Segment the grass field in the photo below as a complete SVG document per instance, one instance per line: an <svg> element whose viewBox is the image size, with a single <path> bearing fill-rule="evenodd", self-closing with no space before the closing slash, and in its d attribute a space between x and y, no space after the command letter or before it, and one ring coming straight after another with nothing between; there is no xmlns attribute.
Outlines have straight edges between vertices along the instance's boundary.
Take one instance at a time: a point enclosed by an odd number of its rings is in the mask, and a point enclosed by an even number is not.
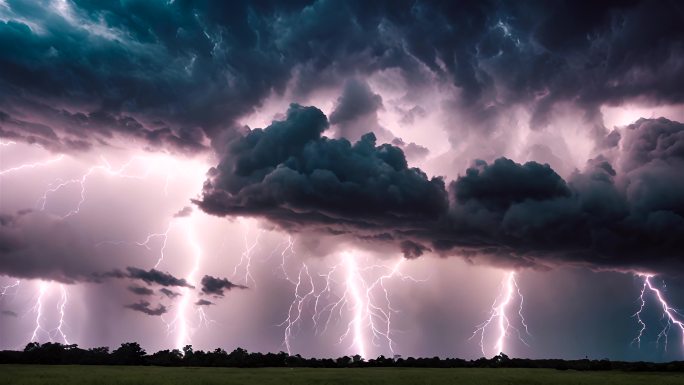
<svg viewBox="0 0 684 385"><path fill-rule="evenodd" d="M574 384L655 384L659 385L684 384L684 374L672 373L631 373L614 371L608 372L589 372L559 371L551 369L429 369L395 368L333 369L318 369L300 368L294 369L276 368L254 369L213 368L114 367L110 366L51 366L29 365L0 365L0 384L46 384L55 385L102 384L158 384L162 385L189 384L207 385L214 384L247 384L251 385L288 384L294 385L303 384L385 384L389 385L412 384L452 384L456 385L479 384L483 385L496 384Z"/></svg>

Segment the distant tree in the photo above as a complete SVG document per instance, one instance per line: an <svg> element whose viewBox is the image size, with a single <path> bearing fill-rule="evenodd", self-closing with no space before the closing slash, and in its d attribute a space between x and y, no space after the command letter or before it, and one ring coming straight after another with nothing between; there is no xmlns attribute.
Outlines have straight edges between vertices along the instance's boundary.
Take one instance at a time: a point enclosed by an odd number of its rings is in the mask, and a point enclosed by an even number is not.
<svg viewBox="0 0 684 385"><path fill-rule="evenodd" d="M141 365L145 364L145 359L146 352L140 346L137 342L131 342L127 343L124 343L117 349L112 352L113 363L120 365Z"/></svg>

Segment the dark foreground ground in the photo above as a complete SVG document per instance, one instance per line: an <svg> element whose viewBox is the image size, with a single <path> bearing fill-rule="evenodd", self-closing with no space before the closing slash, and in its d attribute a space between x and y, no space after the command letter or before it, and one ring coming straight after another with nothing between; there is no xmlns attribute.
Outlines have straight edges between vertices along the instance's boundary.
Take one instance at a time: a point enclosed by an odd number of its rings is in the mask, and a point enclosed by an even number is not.
<svg viewBox="0 0 684 385"><path fill-rule="evenodd" d="M460 385L473 384L483 385L494 384L556 384L560 385L569 384L585 385L598 384L652 384L656 385L684 384L684 374L652 372L648 373L637 373L617 371L583 372L547 369L476 368L432 369L410 368L344 368L340 369L282 368L248 369L226 368L175 368L153 367L78 366L4 365L0 365L0 384L47 384L56 385L67 384L71 385L86 384L162 384L166 385L183 384L244 384L248 385L291 384L362 384L366 385L381 384L393 385L410 384L456 384Z"/></svg>

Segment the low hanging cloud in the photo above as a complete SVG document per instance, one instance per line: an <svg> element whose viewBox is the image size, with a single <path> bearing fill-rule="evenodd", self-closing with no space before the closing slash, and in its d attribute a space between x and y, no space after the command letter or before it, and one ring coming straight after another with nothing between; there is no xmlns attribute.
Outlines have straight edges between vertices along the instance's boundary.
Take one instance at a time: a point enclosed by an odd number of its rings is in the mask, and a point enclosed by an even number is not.
<svg viewBox="0 0 684 385"><path fill-rule="evenodd" d="M137 295L145 296L149 296L154 294L153 290L146 287L140 286L129 286L128 289L131 292Z"/></svg>
<svg viewBox="0 0 684 385"><path fill-rule="evenodd" d="M2 310L0 313L2 316L9 317L14 317L14 318L18 317L18 314L16 312L9 310Z"/></svg>
<svg viewBox="0 0 684 385"><path fill-rule="evenodd" d="M167 312L166 306L159 304L156 308L151 306L150 302L143 300L132 304L124 305L124 307L135 311L141 312L148 315L153 316L161 316Z"/></svg>
<svg viewBox="0 0 684 385"><path fill-rule="evenodd" d="M160 289L159 288L159 292L165 296L171 299L175 298L181 295L182 294L173 291L167 288L164 287Z"/></svg>
<svg viewBox="0 0 684 385"><path fill-rule="evenodd" d="M214 303L205 299L201 299L195 302L196 307L197 306L209 306L214 305Z"/></svg>
<svg viewBox="0 0 684 385"><path fill-rule="evenodd" d="M205 275L201 281L201 290L203 294L207 294L222 297L224 296L226 290L239 289L245 289L248 287L241 285L235 284L231 282L225 278L219 278L207 275Z"/></svg>
<svg viewBox="0 0 684 385"><path fill-rule="evenodd" d="M684 246L684 184L679 176L684 165L684 124L663 119L641 119L623 130L620 156L612 162L600 155L564 181L549 165L530 162L520 164L503 157L491 163L479 161L446 187L441 178L429 178L419 169L409 168L401 150L391 145L376 146L372 135L365 136L355 143L321 136L327 125L326 117L316 108L292 105L285 120L263 129L257 129L227 144L228 151L218 166L210 170L201 200L196 202L202 210L215 215L249 215L264 218L289 231L311 230L394 243L409 257L416 257L429 250L445 255L460 255L510 266L541 266L566 263L616 269L670 269L684 271L680 256Z"/></svg>
<svg viewBox="0 0 684 385"><path fill-rule="evenodd" d="M168 273L153 269L146 270L134 267L127 267L125 272L121 270L115 270L99 274L94 274L94 278L101 279L106 278L129 279L140 280L148 284L154 284L167 287L169 286L195 288L184 279L176 277Z"/></svg>

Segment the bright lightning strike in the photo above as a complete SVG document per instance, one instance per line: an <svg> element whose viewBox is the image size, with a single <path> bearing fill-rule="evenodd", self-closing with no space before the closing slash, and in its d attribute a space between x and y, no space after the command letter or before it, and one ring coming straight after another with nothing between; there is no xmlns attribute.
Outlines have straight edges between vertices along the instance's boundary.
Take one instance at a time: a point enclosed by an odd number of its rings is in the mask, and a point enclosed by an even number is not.
<svg viewBox="0 0 684 385"><path fill-rule="evenodd" d="M44 331L43 326L42 328L41 322L43 315L43 298L47 287L47 283L41 281L39 284L39 293L36 302L33 309L36 314L35 327L31 337L29 341L37 341L38 334L40 331Z"/></svg>
<svg viewBox="0 0 684 385"><path fill-rule="evenodd" d="M57 326L53 329L48 330L44 326L45 295L50 288L51 284L47 282L41 281L39 284L38 295L33 310L36 314L35 322L35 326L31 336L29 342L39 341L41 334L46 337L49 341L53 341L57 336L66 344L70 344L64 331L65 323L66 308L68 300L68 293L66 287L62 284L60 284L60 300L58 304L58 308L59 320Z"/></svg>
<svg viewBox="0 0 684 385"><path fill-rule="evenodd" d="M240 259L234 268L232 275L232 278L236 276L241 267L244 271L244 285L250 285L250 280L252 286L256 287L256 282L251 272L252 260L253 252L259 243L260 237L263 231L264 230L258 229L252 241L249 240L249 222L243 218L239 218L243 229L243 240L244 244Z"/></svg>
<svg viewBox="0 0 684 385"><path fill-rule="evenodd" d="M392 337L392 315L398 311L392 307L389 290L384 282L392 277L415 282L419 281L400 272L403 258L391 266L376 264L363 267L359 265L359 259L349 252L341 254L341 261L327 269L324 274L313 275L308 264L302 263L295 279L286 274L286 278L295 286L294 298L289 308L286 319L281 325L285 327L283 343L289 354L292 349L292 340L296 331L301 327L306 309L312 307L310 319L317 333L322 334L329 330L332 321L347 318L346 324L338 340L339 344L349 340L349 348L362 357L368 357L370 346L379 347L385 342L390 352L394 355L396 344ZM293 252L293 241L289 239L283 254L283 261L281 267L285 273L286 256Z"/></svg>
<svg viewBox="0 0 684 385"><path fill-rule="evenodd" d="M638 334L633 341L640 347L641 343L641 339L647 327L642 318L642 313L646 305L646 294L647 290L654 295L662 309L662 317L665 321L665 325L660 331L657 337L657 342L664 339L664 349L667 350L668 338L668 334L673 326L678 327L682 334L682 343L684 346L684 315L669 305L661 290L657 288L653 285L651 279L655 276L651 274L639 273L637 275L643 278L643 285L639 295L640 306L638 311L633 315L637 320L640 327Z"/></svg>
<svg viewBox="0 0 684 385"><path fill-rule="evenodd" d="M181 290L181 296L173 319L167 322L167 331L170 333L176 332L176 348L181 349L187 345L191 344L192 336L197 327L191 327L188 312L194 294L190 288L184 287ZM195 227L191 217L183 220L184 232L187 236L187 241L190 246L193 257L193 264L191 269L185 277L186 281L191 285L196 286L197 280L196 276L199 270L203 252L200 244L198 243L194 229ZM210 322L201 308L198 308L197 312L199 320L199 325Z"/></svg>
<svg viewBox="0 0 684 385"><path fill-rule="evenodd" d="M60 161L65 158L63 154L53 158L45 161L28 163L13 167L4 170L0 170L0 175L3 175L29 169L37 168L51 165Z"/></svg>
<svg viewBox="0 0 684 385"><path fill-rule="evenodd" d="M79 214L89 195L89 186L96 175L101 175L125 179L146 180L154 174L160 174L165 177L163 189L164 196L168 196L170 181L173 175L193 175L198 179L191 184L201 186L206 166L192 162L180 164L172 158L159 154L154 155L134 156L120 166L113 166L104 156L100 156L100 162L89 167L76 177L68 179L58 179L47 187L37 202L38 209L46 210L53 195L64 189L74 186L78 189L78 199L74 206L68 209L62 218L68 218ZM57 305L58 324L55 329L45 329L47 309L46 302L51 296L50 292L56 289L49 283L41 282L33 309L36 314L35 326L31 338L35 340L42 338L62 340L69 344L64 328L68 301L69 297L67 288L63 285L59 285L59 299ZM137 242L113 241L100 242L97 246L105 244L131 244L151 250L159 246L159 254L153 267L158 268L164 260L167 243L171 231L175 229L176 217L169 223L164 231L159 233L150 233L144 240ZM191 291L183 288L173 328L177 331L176 339L179 345L189 340L192 333L186 314L189 310ZM65 155L61 154L51 159L27 163L0 171L0 176L7 174L27 171L31 169L50 166L65 159ZM195 282L202 250L193 236L188 238L188 242L197 260L187 277L188 282ZM201 324L212 322L207 316L202 308L198 306L197 311ZM0 287L0 292L4 295L15 285L9 285L5 287ZM14 142L0 142L3 147L15 144ZM193 234L191 228L182 228L186 234Z"/></svg>
<svg viewBox="0 0 684 385"><path fill-rule="evenodd" d="M0 296L3 296L8 295L8 291L11 289L17 288L20 284L21 282L20 280L16 280L14 283L0 287Z"/></svg>
<svg viewBox="0 0 684 385"><path fill-rule="evenodd" d="M523 315L523 304L524 300L516 280L516 274L513 270L505 274L500 291L492 306L489 318L482 323L478 325L471 338L471 339L480 334L480 345L483 355L487 355L485 345L485 334L490 327L494 327L497 331L497 337L493 347L495 355L500 353L504 353L505 348L506 337L510 334L510 330L514 330L520 341L527 345L519 329L512 324L508 311L515 297L519 298L518 305L517 315L526 333L529 335L529 331Z"/></svg>

